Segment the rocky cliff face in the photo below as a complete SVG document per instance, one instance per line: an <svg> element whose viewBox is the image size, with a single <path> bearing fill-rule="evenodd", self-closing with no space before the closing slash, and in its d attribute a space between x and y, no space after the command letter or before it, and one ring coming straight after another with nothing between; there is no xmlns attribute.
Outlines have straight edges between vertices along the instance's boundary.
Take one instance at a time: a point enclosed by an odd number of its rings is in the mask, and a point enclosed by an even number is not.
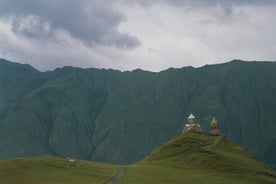
<svg viewBox="0 0 276 184"><path fill-rule="evenodd" d="M221 133L235 142L244 146L258 155L265 161L270 164L276 163L276 152L275 148L276 134L276 115L274 111L276 107L276 63L270 62L253 62L233 61L225 64L204 66L200 68L187 67L180 69L170 69L157 73L136 70L131 72L121 72L113 70L83 69L68 67L49 72L40 72L27 65L22 65L0 60L0 159L18 156L32 156L44 154L51 154L61 156L67 156L90 160L117 163L129 163L139 160L172 137L180 133L188 115L194 112L205 132L209 131L209 123L214 115L220 122Z"/></svg>

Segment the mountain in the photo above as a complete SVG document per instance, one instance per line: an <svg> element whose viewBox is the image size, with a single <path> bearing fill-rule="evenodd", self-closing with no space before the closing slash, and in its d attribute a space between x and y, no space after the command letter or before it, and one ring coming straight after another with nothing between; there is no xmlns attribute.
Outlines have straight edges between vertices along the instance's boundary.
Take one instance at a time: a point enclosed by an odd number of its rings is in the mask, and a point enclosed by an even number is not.
<svg viewBox="0 0 276 184"><path fill-rule="evenodd" d="M203 183L207 184L211 183L240 184L260 184L258 183L269 184L276 183L276 174L268 166L258 160L256 156L250 153L242 147L238 146L222 136L210 136L205 134L189 133L190 134L181 135L174 138L167 143L159 147L148 156L135 164L120 166L68 159L49 156L43 156L32 158L18 158L4 161L0 161L0 183L12 184L21 183L19 184L30 183L62 183L90 183L109 183L116 175L121 177L117 181L123 184L126 183L136 184L145 183L173 184L188 183L192 184Z"/></svg>
<svg viewBox="0 0 276 184"><path fill-rule="evenodd" d="M276 168L276 115L274 111L276 107L276 62L248 62L236 60L225 64L207 65L199 68L187 67L179 69L170 69L157 73L138 70L123 72L114 70L96 69L85 69L66 67L46 72L40 72L30 66L11 62L0 59L0 159L22 156L35 156L47 154L59 156L66 156L93 161L126 164L136 162L147 155L155 148L163 144L175 135L180 134L189 114L193 113L205 131L209 131L210 122L214 115L219 121L222 135L252 151L272 167Z"/></svg>

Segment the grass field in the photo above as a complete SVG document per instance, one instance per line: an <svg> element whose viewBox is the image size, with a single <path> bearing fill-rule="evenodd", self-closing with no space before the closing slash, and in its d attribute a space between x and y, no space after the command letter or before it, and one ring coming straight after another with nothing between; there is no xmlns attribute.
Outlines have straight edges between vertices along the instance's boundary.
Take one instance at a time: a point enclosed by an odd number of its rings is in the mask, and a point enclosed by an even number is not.
<svg viewBox="0 0 276 184"><path fill-rule="evenodd" d="M135 184L141 183L145 184L156 183L160 184L164 183L183 183L196 184L200 183L209 184L215 183L234 184L255 184L253 183L271 184L276 183L276 177L272 170L267 166L259 161L256 157L239 146L232 143L223 137L214 137L202 134L187 134L175 138L168 143L154 151L153 153L143 160L133 165L126 166L126 175L120 184Z"/></svg>
<svg viewBox="0 0 276 184"><path fill-rule="evenodd" d="M120 184L179 184L185 183L194 184L202 183L207 184L219 183L230 184L276 184L276 175L269 167L261 162L252 154L247 151L243 148L236 145L221 136L215 137L203 134L187 134L176 137L166 144L158 148L147 157L139 162L134 164L120 167L124 167L124 176ZM49 156L43 156L34 158L19 158L0 162L0 184L96 184L107 183L108 180L116 175L118 166L77 160L71 163L68 159Z"/></svg>
<svg viewBox="0 0 276 184"><path fill-rule="evenodd" d="M71 164L68 159L60 158L49 156L41 156L43 157L29 158L23 158L13 159L5 161L0 161L0 183L3 184L84 184L103 183L116 174L116 166L112 165L82 161L77 160Z"/></svg>

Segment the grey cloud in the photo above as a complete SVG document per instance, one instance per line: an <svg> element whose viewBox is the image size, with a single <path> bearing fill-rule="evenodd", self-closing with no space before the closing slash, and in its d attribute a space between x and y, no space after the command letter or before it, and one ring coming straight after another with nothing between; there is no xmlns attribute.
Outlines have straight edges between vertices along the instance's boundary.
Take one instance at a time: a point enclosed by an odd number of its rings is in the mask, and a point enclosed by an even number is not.
<svg viewBox="0 0 276 184"><path fill-rule="evenodd" d="M179 6L185 5L189 6L198 7L202 7L211 6L219 4L224 6L239 5L247 5L251 4L256 5L275 4L275 0L261 0L263 1L257 0L150 0L152 1L144 0L125 0L125 2L136 3L142 4L145 5L150 5L158 3L164 3Z"/></svg>
<svg viewBox="0 0 276 184"><path fill-rule="evenodd" d="M89 45L111 45L122 48L133 48L139 45L140 41L136 37L120 33L117 28L122 21L124 21L124 16L114 10L111 5L112 1L110 0L95 0L91 1L87 0L46 0L48 1L40 0L23 0L25 1L17 0L12 1L10 0L0 0L0 17L9 16L13 17L12 29L14 33L23 35L34 38L53 35L56 30L63 30L68 32L71 36L80 40Z"/></svg>
<svg viewBox="0 0 276 184"><path fill-rule="evenodd" d="M125 2L138 3L146 5L151 5L157 3L165 3L175 5L181 5L200 6L204 6L220 4L231 5L236 4L240 5L245 4L254 4L258 5L271 4L275 4L275 0L261 0L263 1L257 0L195 0L197 1L193 0L150 0L152 1L146 0L125 0Z"/></svg>
<svg viewBox="0 0 276 184"><path fill-rule="evenodd" d="M217 16L218 22L224 23L232 19L229 19L233 13L232 10L235 6L264 6L271 5L275 6L276 5L276 1L274 0L261 0L263 1L257 0L150 0L152 1L146 0L124 0L125 3L135 4L139 4L143 6L150 6L158 4L162 4L174 6L179 7L179 8L186 7L185 11L192 11L196 9L203 9L211 7L219 6L222 10L221 14Z"/></svg>
<svg viewBox="0 0 276 184"><path fill-rule="evenodd" d="M48 36L49 34L50 29L50 25L46 22L41 21L39 17L32 15L24 17L14 17L12 24L12 31L17 34L21 34L31 38L38 38L42 36Z"/></svg>

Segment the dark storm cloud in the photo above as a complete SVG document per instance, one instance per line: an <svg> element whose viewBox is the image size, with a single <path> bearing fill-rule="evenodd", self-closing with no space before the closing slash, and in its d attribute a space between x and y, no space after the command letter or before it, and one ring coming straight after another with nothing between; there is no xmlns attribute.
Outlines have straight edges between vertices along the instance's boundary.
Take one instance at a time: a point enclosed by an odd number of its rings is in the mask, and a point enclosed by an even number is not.
<svg viewBox="0 0 276 184"><path fill-rule="evenodd" d="M55 32L60 30L65 31L75 38L80 40L85 43L91 45L105 45L109 46L113 45L122 48L133 48L140 44L139 40L135 37L125 34L120 33L117 28L122 21L124 21L124 17L112 8L110 0L95 0L91 1L85 0L39 0L0 0L0 17L12 17L12 31L17 34L21 34L30 38L44 37L48 37L54 34Z"/></svg>

